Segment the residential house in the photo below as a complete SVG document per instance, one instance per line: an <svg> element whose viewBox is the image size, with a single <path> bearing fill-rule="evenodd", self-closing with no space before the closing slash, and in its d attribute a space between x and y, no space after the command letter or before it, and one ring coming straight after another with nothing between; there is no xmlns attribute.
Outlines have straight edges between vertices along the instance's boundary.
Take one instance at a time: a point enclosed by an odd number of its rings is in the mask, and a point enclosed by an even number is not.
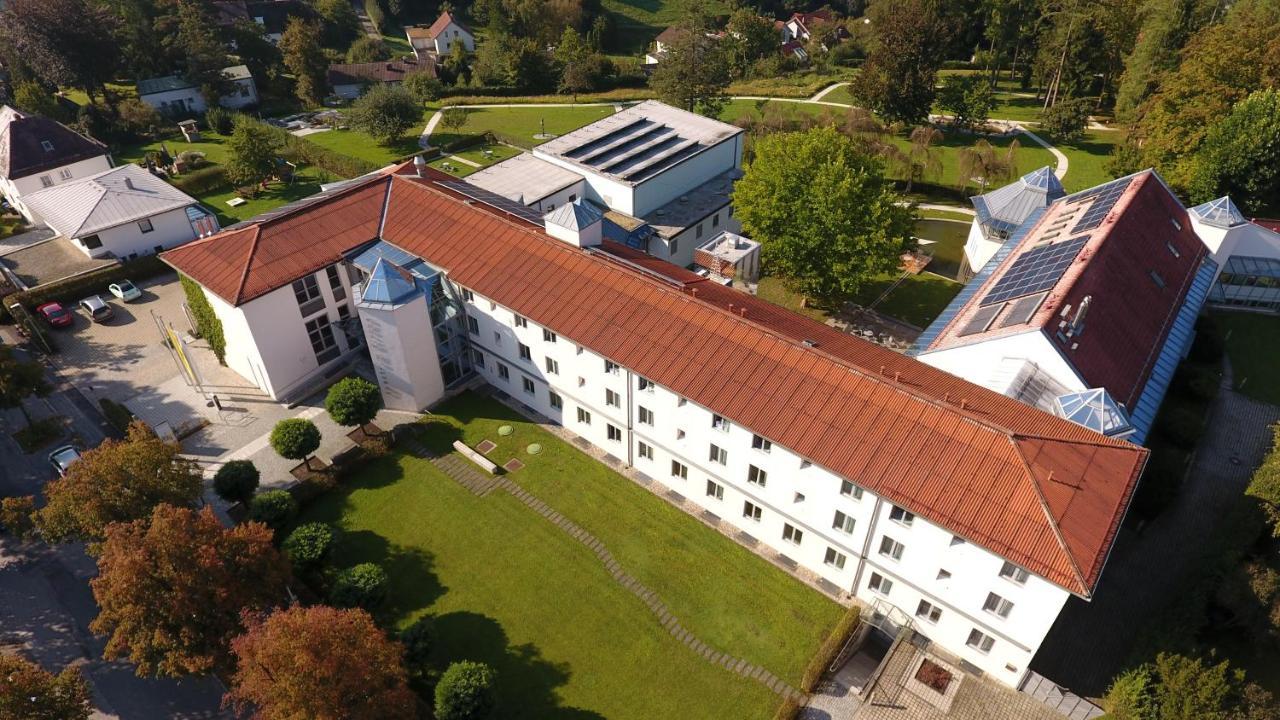
<svg viewBox="0 0 1280 720"><path fill-rule="evenodd" d="M211 4L216 24L223 27L231 26L241 22L253 22L261 27L264 36L274 44L278 43L291 17L310 19L316 17L316 13L308 3L297 0L217 0Z"/></svg>
<svg viewBox="0 0 1280 720"><path fill-rule="evenodd" d="M0 106L0 194L26 218L32 221L33 215L26 205L24 198L37 191L98 173L113 167L105 145L79 133L49 118L28 114L8 106Z"/></svg>
<svg viewBox="0 0 1280 720"><path fill-rule="evenodd" d="M183 118L201 114L207 110L207 104L198 87L180 74L142 80L137 83L138 98L153 107L166 117ZM230 109L241 109L257 105L260 100L256 84L246 65L235 65L223 69L223 76L230 86L230 91L219 99L219 106Z"/></svg>
<svg viewBox="0 0 1280 720"><path fill-rule="evenodd" d="M1068 597L1092 598L1144 463L1146 451L764 302L610 239L601 208L579 197L546 213L425 168L406 165L163 254L163 259L200 285L224 328L227 364L273 397L296 397L367 346L387 407L418 412L470 383L484 382L686 499L847 602L862 602L911 621L911 631L962 658L966 667L1016 687ZM656 126L657 113L563 143L555 153L581 162L635 138L612 135L634 126ZM617 196L645 194L618 183Z"/></svg>
<svg viewBox="0 0 1280 720"><path fill-rule="evenodd" d="M344 99L351 100L359 97L368 86L375 84L399 85L408 75L421 72L435 74L435 62L429 58L422 60L406 58L401 60L360 63L334 64L328 70L328 82L334 94Z"/></svg>
<svg viewBox="0 0 1280 720"><path fill-rule="evenodd" d="M90 176L33 193L26 197L26 203L36 217L61 235L71 240L73 245L90 257L112 257L128 259L176 247L199 237L211 235L219 230L217 219L196 200L137 165L127 164Z"/></svg>
<svg viewBox="0 0 1280 720"><path fill-rule="evenodd" d="M682 33L686 32L684 29L676 26L669 26L659 33L655 39L651 50L645 54L645 65L655 65L659 64L671 45Z"/></svg>
<svg viewBox="0 0 1280 720"><path fill-rule="evenodd" d="M802 44L809 42L813 33L824 23L831 24L835 19L828 10L819 10L807 13L796 12L789 18L782 22L781 33L781 42L785 43L794 40Z"/></svg>
<svg viewBox="0 0 1280 720"><path fill-rule="evenodd" d="M470 174L465 183L544 213L578 199L590 200L605 210L605 232L611 239L682 267L691 265L695 248L723 231L739 232L730 201L733 182L741 175L743 129L651 100L636 105L537 146L532 151Z"/></svg>
<svg viewBox="0 0 1280 720"><path fill-rule="evenodd" d="M475 52L475 38L473 33L450 12L444 11L433 24L427 27L414 26L405 29L407 38L414 50L415 56L422 59L427 53L439 58L449 54L455 45L460 45L468 52Z"/></svg>

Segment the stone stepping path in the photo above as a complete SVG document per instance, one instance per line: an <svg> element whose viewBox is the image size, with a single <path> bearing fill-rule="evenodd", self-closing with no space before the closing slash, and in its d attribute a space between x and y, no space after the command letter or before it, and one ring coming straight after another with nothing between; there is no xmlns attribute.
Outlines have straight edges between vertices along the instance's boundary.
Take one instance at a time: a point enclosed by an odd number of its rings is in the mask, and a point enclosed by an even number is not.
<svg viewBox="0 0 1280 720"><path fill-rule="evenodd" d="M507 477L486 475L456 453L441 457L431 455L416 437L405 438L404 445L415 456L426 459L448 476L477 495L484 496L496 489L504 490L528 507L541 515L562 531L592 551L613 580L641 600L655 618L669 633L692 651L700 655L708 662L760 683L775 693L802 705L809 700L807 696L770 672L743 659L719 651L704 642L686 628L654 591L626 572L609 551L603 542Z"/></svg>

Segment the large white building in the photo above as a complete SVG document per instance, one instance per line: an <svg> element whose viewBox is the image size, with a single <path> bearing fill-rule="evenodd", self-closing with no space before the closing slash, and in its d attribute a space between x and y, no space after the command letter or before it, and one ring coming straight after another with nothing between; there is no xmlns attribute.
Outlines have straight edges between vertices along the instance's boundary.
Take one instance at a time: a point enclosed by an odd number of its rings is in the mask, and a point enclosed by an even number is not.
<svg viewBox="0 0 1280 720"><path fill-rule="evenodd" d="M341 369L343 357L367 345L388 407L419 411L469 383L486 382L688 499L814 576L835 593L895 606L912 618L916 631L1002 683L1017 685L1068 596L1091 597L1147 456L1142 447L1103 435L784 310L608 238L603 211L579 198L546 214L427 169L404 168L359 182L163 254L165 261L201 285L223 324L227 364L279 399Z"/></svg>
<svg viewBox="0 0 1280 720"><path fill-rule="evenodd" d="M606 209L604 234L613 240L685 268L693 262L694 249L720 233L741 231L729 201L733 183L741 175L743 129L654 101L646 101L547 142L528 152L467 176L467 183L543 213L578 199L588 200Z"/></svg>
<svg viewBox="0 0 1280 720"><path fill-rule="evenodd" d="M43 189L74 181L109 169L113 166L104 144L78 133L51 119L22 112L12 107L0 105L0 194L30 221L35 219L23 200L26 196Z"/></svg>
<svg viewBox="0 0 1280 720"><path fill-rule="evenodd" d="M1280 222L1260 220L1248 220L1227 196L1190 208L1189 215L1193 228L1207 246L1219 269L1208 299L1211 304L1234 309L1264 312L1280 312L1280 231Z"/></svg>

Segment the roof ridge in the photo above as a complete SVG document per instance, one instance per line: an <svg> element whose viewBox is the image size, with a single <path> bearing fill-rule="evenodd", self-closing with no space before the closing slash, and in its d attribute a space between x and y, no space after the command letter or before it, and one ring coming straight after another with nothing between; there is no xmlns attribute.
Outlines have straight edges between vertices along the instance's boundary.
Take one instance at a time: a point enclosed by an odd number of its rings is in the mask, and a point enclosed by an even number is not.
<svg viewBox="0 0 1280 720"><path fill-rule="evenodd" d="M1085 579L1079 565L1066 541L1059 524L1053 514L1046 497L1021 447L1015 438L1011 436L1010 442L1017 457L1022 464L1033 490L1059 545L1070 564L1073 575L1078 582L1083 595L1087 599L1091 597L1093 589Z"/></svg>
<svg viewBox="0 0 1280 720"><path fill-rule="evenodd" d="M253 235L236 290L234 301L237 305L244 294L244 288L247 281L252 262L257 250L261 236L262 228L262 222L252 226L253 231Z"/></svg>

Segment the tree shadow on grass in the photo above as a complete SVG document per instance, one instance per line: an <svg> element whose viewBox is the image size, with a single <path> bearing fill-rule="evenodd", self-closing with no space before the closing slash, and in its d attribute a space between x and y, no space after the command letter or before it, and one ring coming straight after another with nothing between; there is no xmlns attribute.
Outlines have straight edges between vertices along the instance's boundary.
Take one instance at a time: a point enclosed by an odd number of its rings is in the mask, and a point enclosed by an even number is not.
<svg viewBox="0 0 1280 720"><path fill-rule="evenodd" d="M530 643L512 647L501 625L493 618L473 612L453 612L435 618L434 625L438 642L432 659L442 672L448 663L462 660L474 660L490 664L497 673L498 706L493 716L505 718L529 718L561 720L603 720L604 716L591 710L561 706L555 690L567 683L571 673L567 663L555 663L542 658L538 648Z"/></svg>
<svg viewBox="0 0 1280 720"><path fill-rule="evenodd" d="M389 581L389 592L386 602L372 612L385 627L393 627L402 620L434 604L447 590L434 571L434 558L432 554L420 548L394 544L375 532L365 530L341 531L333 555L333 565L340 570L360 563L369 562L379 565L387 574Z"/></svg>

